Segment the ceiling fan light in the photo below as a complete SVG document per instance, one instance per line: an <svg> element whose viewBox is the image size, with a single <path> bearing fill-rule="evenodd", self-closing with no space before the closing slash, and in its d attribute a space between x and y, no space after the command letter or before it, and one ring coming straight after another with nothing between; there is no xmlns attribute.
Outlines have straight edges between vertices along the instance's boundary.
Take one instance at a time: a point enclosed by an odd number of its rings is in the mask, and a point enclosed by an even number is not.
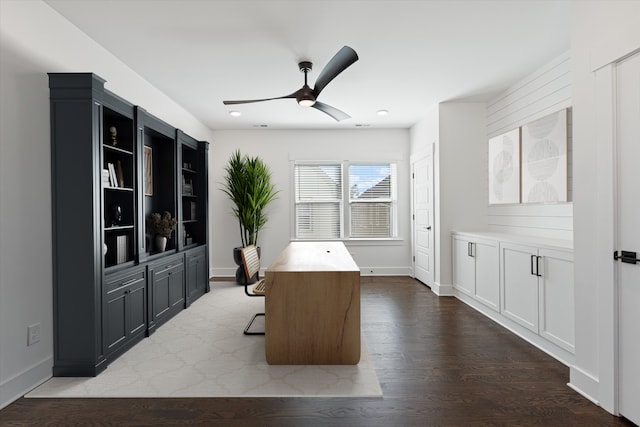
<svg viewBox="0 0 640 427"><path fill-rule="evenodd" d="M304 107L308 107L312 106L316 103L316 99L314 94L311 88L307 85L305 80L305 84L301 90L297 93L296 99L299 105Z"/></svg>
<svg viewBox="0 0 640 427"><path fill-rule="evenodd" d="M305 107L310 107L314 105L316 101L312 98L302 98L298 100L299 105Z"/></svg>

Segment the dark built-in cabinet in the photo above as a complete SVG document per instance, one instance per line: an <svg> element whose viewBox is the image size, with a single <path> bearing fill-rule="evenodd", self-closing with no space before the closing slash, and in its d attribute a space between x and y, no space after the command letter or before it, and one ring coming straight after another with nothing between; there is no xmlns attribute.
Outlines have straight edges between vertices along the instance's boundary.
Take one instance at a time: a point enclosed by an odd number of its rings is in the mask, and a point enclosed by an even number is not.
<svg viewBox="0 0 640 427"><path fill-rule="evenodd" d="M208 291L207 201L208 143L193 138L105 89L103 79L93 73L50 73L49 77L51 118L52 198L54 312L54 376L95 376L114 359ZM169 212L178 222L163 251L147 226L151 214Z"/></svg>

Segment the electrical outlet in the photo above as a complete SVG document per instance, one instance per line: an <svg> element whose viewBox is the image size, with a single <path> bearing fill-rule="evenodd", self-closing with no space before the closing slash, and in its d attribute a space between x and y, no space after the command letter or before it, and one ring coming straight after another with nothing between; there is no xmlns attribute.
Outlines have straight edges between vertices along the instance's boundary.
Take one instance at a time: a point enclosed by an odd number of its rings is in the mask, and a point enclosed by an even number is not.
<svg viewBox="0 0 640 427"><path fill-rule="evenodd" d="M30 346L40 341L40 331L41 325L40 323L36 323L34 324L29 326L28 329L28 341L27 345Z"/></svg>

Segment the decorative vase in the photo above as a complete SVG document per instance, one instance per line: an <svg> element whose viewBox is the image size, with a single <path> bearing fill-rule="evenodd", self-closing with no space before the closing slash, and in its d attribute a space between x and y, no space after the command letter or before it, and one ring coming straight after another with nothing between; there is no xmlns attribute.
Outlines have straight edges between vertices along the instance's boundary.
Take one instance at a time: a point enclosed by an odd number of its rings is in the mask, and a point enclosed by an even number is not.
<svg viewBox="0 0 640 427"><path fill-rule="evenodd" d="M158 235L156 235L155 238L155 244L158 251L159 252L164 252L166 248L167 241L167 237Z"/></svg>

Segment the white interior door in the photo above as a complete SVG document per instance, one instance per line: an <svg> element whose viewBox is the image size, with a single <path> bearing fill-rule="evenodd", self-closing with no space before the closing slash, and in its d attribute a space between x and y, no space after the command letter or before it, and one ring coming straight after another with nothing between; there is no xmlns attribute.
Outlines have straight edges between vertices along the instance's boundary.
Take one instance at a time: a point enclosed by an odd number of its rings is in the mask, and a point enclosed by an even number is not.
<svg viewBox="0 0 640 427"><path fill-rule="evenodd" d="M635 252L634 258L640 258L640 53L635 55L619 63L617 67L616 122L617 213L618 229L616 250L621 251ZM640 262L633 264L619 261L617 266L619 347L618 352L619 362L619 414L640 425Z"/></svg>
<svg viewBox="0 0 640 427"><path fill-rule="evenodd" d="M433 155L430 153L417 159L412 163L413 181L413 199L414 233L413 239L414 245L414 273L416 278L429 286L433 286L435 277L434 272L434 230L435 230L433 218Z"/></svg>

